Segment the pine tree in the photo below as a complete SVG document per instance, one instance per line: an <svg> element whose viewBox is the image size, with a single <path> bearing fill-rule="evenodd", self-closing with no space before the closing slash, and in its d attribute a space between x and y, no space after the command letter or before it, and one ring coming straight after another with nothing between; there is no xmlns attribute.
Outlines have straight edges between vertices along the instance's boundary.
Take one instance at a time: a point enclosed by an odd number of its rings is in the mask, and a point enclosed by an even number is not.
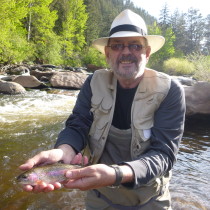
<svg viewBox="0 0 210 210"><path fill-rule="evenodd" d="M186 14L187 24L186 31L188 39L186 41L186 45L184 50L185 54L189 54L193 52L200 52L202 51L201 42L203 41L204 33L205 22L200 12L196 9L190 8L188 11L187 16Z"/></svg>
<svg viewBox="0 0 210 210"><path fill-rule="evenodd" d="M170 23L171 23L172 28L173 32L174 33L176 38L174 42L174 46L176 51L176 56L179 57L183 56L183 53L186 46L187 35L186 28L186 15L185 13L181 13L177 10L174 10L176 11L172 14Z"/></svg>
<svg viewBox="0 0 210 210"><path fill-rule="evenodd" d="M206 19L205 32L205 38L203 51L205 53L203 54L210 55L210 15L208 15Z"/></svg>
<svg viewBox="0 0 210 210"><path fill-rule="evenodd" d="M78 65L80 60L79 55L86 42L85 41L85 33L87 17L88 17L86 12L85 7L83 0L70 0L67 5L65 17L63 20L62 25L61 37L60 35L62 46L62 56L65 64Z"/></svg>
<svg viewBox="0 0 210 210"><path fill-rule="evenodd" d="M170 28L170 18L169 11L167 3L165 3L165 4L162 9L161 8L160 15L159 22L158 22L160 26L162 31L164 32L166 31L169 26Z"/></svg>

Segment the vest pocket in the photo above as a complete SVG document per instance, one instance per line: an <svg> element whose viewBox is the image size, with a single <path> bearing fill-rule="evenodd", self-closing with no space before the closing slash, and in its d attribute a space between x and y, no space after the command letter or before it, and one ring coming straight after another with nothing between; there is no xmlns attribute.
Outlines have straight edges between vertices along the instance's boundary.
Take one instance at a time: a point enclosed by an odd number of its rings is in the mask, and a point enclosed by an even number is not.
<svg viewBox="0 0 210 210"><path fill-rule="evenodd" d="M109 115L112 105L112 101L110 97L95 97L93 96L91 100L91 107L92 105L91 111L93 114L93 119L94 117L93 123L91 127L89 135L90 134L91 136L95 136L95 139L98 139L99 141L100 135L109 121Z"/></svg>
<svg viewBox="0 0 210 210"><path fill-rule="evenodd" d="M135 122L134 123L134 128L132 141L131 150L132 150L131 153L134 159L138 158L140 154L141 155L150 145L151 129L153 125L152 115L150 118L152 118L149 120L144 118L144 119L142 117L141 122L143 123L139 124ZM145 122L144 120L145 119Z"/></svg>
<svg viewBox="0 0 210 210"><path fill-rule="evenodd" d="M141 122L134 122L135 134L138 139L140 139L140 142L143 142L148 140L149 138L150 140L151 134L151 129L153 126L153 117L152 114L149 118L149 116L146 118L141 119Z"/></svg>

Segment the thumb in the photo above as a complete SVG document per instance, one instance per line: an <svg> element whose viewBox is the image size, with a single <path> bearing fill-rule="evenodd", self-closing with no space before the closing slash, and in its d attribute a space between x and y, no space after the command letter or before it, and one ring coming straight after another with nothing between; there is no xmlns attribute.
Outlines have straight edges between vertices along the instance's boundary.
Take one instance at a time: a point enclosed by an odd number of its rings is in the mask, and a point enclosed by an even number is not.
<svg viewBox="0 0 210 210"><path fill-rule="evenodd" d="M34 166L35 164L36 166L36 161L34 159L30 159L28 160L23 164L19 166L19 169L23 170L27 170L33 168Z"/></svg>

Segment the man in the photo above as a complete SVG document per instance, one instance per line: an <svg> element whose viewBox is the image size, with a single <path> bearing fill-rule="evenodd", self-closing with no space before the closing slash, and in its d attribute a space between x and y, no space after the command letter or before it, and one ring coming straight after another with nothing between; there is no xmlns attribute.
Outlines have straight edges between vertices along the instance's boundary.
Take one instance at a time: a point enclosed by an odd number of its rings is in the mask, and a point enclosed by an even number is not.
<svg viewBox="0 0 210 210"><path fill-rule="evenodd" d="M54 149L47 151L43 151L20 166L23 171L41 163L53 163L61 160L65 163L78 163L83 162L92 164L83 168L67 172L66 176L69 180L64 186L68 188L77 188L83 190L87 190L86 209L170 209L171 207L168 185L171 174L170 172L175 162L184 127L185 103L183 90L180 85L171 79L168 75L146 68L150 55L160 49L164 43L163 36L147 35L147 30L144 20L138 15L129 10L124 10L113 21L110 32L110 36L98 39L93 42L93 46L105 55L111 70L99 70L87 79L79 95L73 112L67 120L65 129L60 133ZM44 183L35 187L28 185L23 188L27 191L46 192L61 188L61 183L49 184ZM88 157L80 155L83 150Z"/></svg>

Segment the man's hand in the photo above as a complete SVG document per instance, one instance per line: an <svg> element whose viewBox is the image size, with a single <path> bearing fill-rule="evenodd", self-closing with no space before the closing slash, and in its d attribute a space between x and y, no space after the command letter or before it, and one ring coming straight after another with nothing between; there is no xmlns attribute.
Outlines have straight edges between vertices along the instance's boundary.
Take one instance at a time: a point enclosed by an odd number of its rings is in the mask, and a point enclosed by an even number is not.
<svg viewBox="0 0 210 210"><path fill-rule="evenodd" d="M103 164L95 164L97 165L93 165L82 168L69 171L66 172L66 176L69 180L68 182L64 184L64 187L74 189L87 190L91 189L95 189L106 186L110 186L114 184L116 179L116 177L115 170L107 165ZM127 165L122 165L124 166L120 166L123 173L123 178L122 183L128 182L132 182L134 178L133 172L131 168Z"/></svg>
<svg viewBox="0 0 210 210"><path fill-rule="evenodd" d="M28 170L34 167L34 166L50 164L57 162L62 161L67 164L79 164L83 163L86 165L88 162L87 156L83 158L81 154L80 153L76 155L76 153L72 147L68 145L62 145L55 149L49 150L47 151L43 151L36 155L32 158L26 161L27 162L18 167L24 171L24 170ZM37 192L35 193L42 192L48 192L61 188L61 183L55 182L57 183L50 184L42 183L38 185L34 186L28 185L23 186L23 189L28 192Z"/></svg>

